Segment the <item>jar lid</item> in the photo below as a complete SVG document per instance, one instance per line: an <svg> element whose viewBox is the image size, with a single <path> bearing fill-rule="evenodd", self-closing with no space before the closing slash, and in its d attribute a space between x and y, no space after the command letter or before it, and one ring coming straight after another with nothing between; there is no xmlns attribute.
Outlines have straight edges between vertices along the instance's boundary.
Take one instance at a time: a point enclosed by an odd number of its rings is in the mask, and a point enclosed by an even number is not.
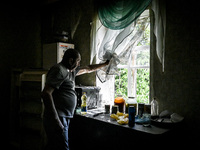
<svg viewBox="0 0 200 150"><path fill-rule="evenodd" d="M128 97L127 103L132 104L138 103L137 102L137 101L135 97Z"/></svg>
<svg viewBox="0 0 200 150"><path fill-rule="evenodd" d="M124 103L126 101L122 98L124 97L119 97L115 98L114 102L117 103Z"/></svg>

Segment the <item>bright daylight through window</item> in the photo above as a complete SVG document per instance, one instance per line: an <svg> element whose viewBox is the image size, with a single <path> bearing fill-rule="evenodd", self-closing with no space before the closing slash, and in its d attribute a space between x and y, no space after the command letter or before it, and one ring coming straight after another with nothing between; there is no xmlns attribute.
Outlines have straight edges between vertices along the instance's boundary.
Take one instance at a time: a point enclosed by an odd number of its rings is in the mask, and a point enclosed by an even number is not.
<svg viewBox="0 0 200 150"><path fill-rule="evenodd" d="M131 54L129 58L129 60L127 64L123 64L121 63L117 65L118 69L118 72L114 75L107 81L103 83L100 82L98 78L97 79L97 86L101 87L100 93L102 93L102 104L108 103L112 104L115 97L121 95L126 99L128 99L128 97L136 97L138 103L149 103L149 93L150 79L149 81L150 75L149 77L150 69L150 25L149 21L150 19L148 19L148 25L145 30L141 40L134 49L131 50ZM147 16L149 17L149 10L147 10L142 13L140 17ZM137 28L141 27L141 22L139 21L138 20L136 27Z"/></svg>

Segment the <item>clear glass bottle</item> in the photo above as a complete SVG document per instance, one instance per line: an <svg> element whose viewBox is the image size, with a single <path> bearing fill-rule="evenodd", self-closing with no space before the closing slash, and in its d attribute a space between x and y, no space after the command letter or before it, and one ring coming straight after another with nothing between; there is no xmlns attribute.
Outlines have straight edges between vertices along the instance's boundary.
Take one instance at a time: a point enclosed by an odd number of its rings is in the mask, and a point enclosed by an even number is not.
<svg viewBox="0 0 200 150"><path fill-rule="evenodd" d="M158 113L159 110L159 108L158 101L155 99L157 98L153 98L152 102L151 103L151 116L158 116L159 115L159 111Z"/></svg>

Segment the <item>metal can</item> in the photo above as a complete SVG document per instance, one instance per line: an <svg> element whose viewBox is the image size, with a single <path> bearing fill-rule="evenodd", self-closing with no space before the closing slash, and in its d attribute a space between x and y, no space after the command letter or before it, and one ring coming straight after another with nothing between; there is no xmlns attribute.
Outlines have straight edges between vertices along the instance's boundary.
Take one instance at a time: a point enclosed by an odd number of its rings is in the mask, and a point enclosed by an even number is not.
<svg viewBox="0 0 200 150"><path fill-rule="evenodd" d="M129 122L128 123L129 127L133 127L135 124L135 116L136 110L134 106L129 106L129 111L128 109L129 115Z"/></svg>

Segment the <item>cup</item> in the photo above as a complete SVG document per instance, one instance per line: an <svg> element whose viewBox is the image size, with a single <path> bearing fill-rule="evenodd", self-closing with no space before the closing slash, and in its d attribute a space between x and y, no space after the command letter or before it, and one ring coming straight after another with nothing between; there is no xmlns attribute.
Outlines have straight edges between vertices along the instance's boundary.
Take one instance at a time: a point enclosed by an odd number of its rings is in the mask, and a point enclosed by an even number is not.
<svg viewBox="0 0 200 150"><path fill-rule="evenodd" d="M105 114L110 114L110 105L105 105Z"/></svg>
<svg viewBox="0 0 200 150"><path fill-rule="evenodd" d="M117 114L118 110L119 112L119 107L117 105L113 105L112 107L112 111L111 114Z"/></svg>
<svg viewBox="0 0 200 150"><path fill-rule="evenodd" d="M145 104L144 107L144 113L151 114L151 104Z"/></svg>

